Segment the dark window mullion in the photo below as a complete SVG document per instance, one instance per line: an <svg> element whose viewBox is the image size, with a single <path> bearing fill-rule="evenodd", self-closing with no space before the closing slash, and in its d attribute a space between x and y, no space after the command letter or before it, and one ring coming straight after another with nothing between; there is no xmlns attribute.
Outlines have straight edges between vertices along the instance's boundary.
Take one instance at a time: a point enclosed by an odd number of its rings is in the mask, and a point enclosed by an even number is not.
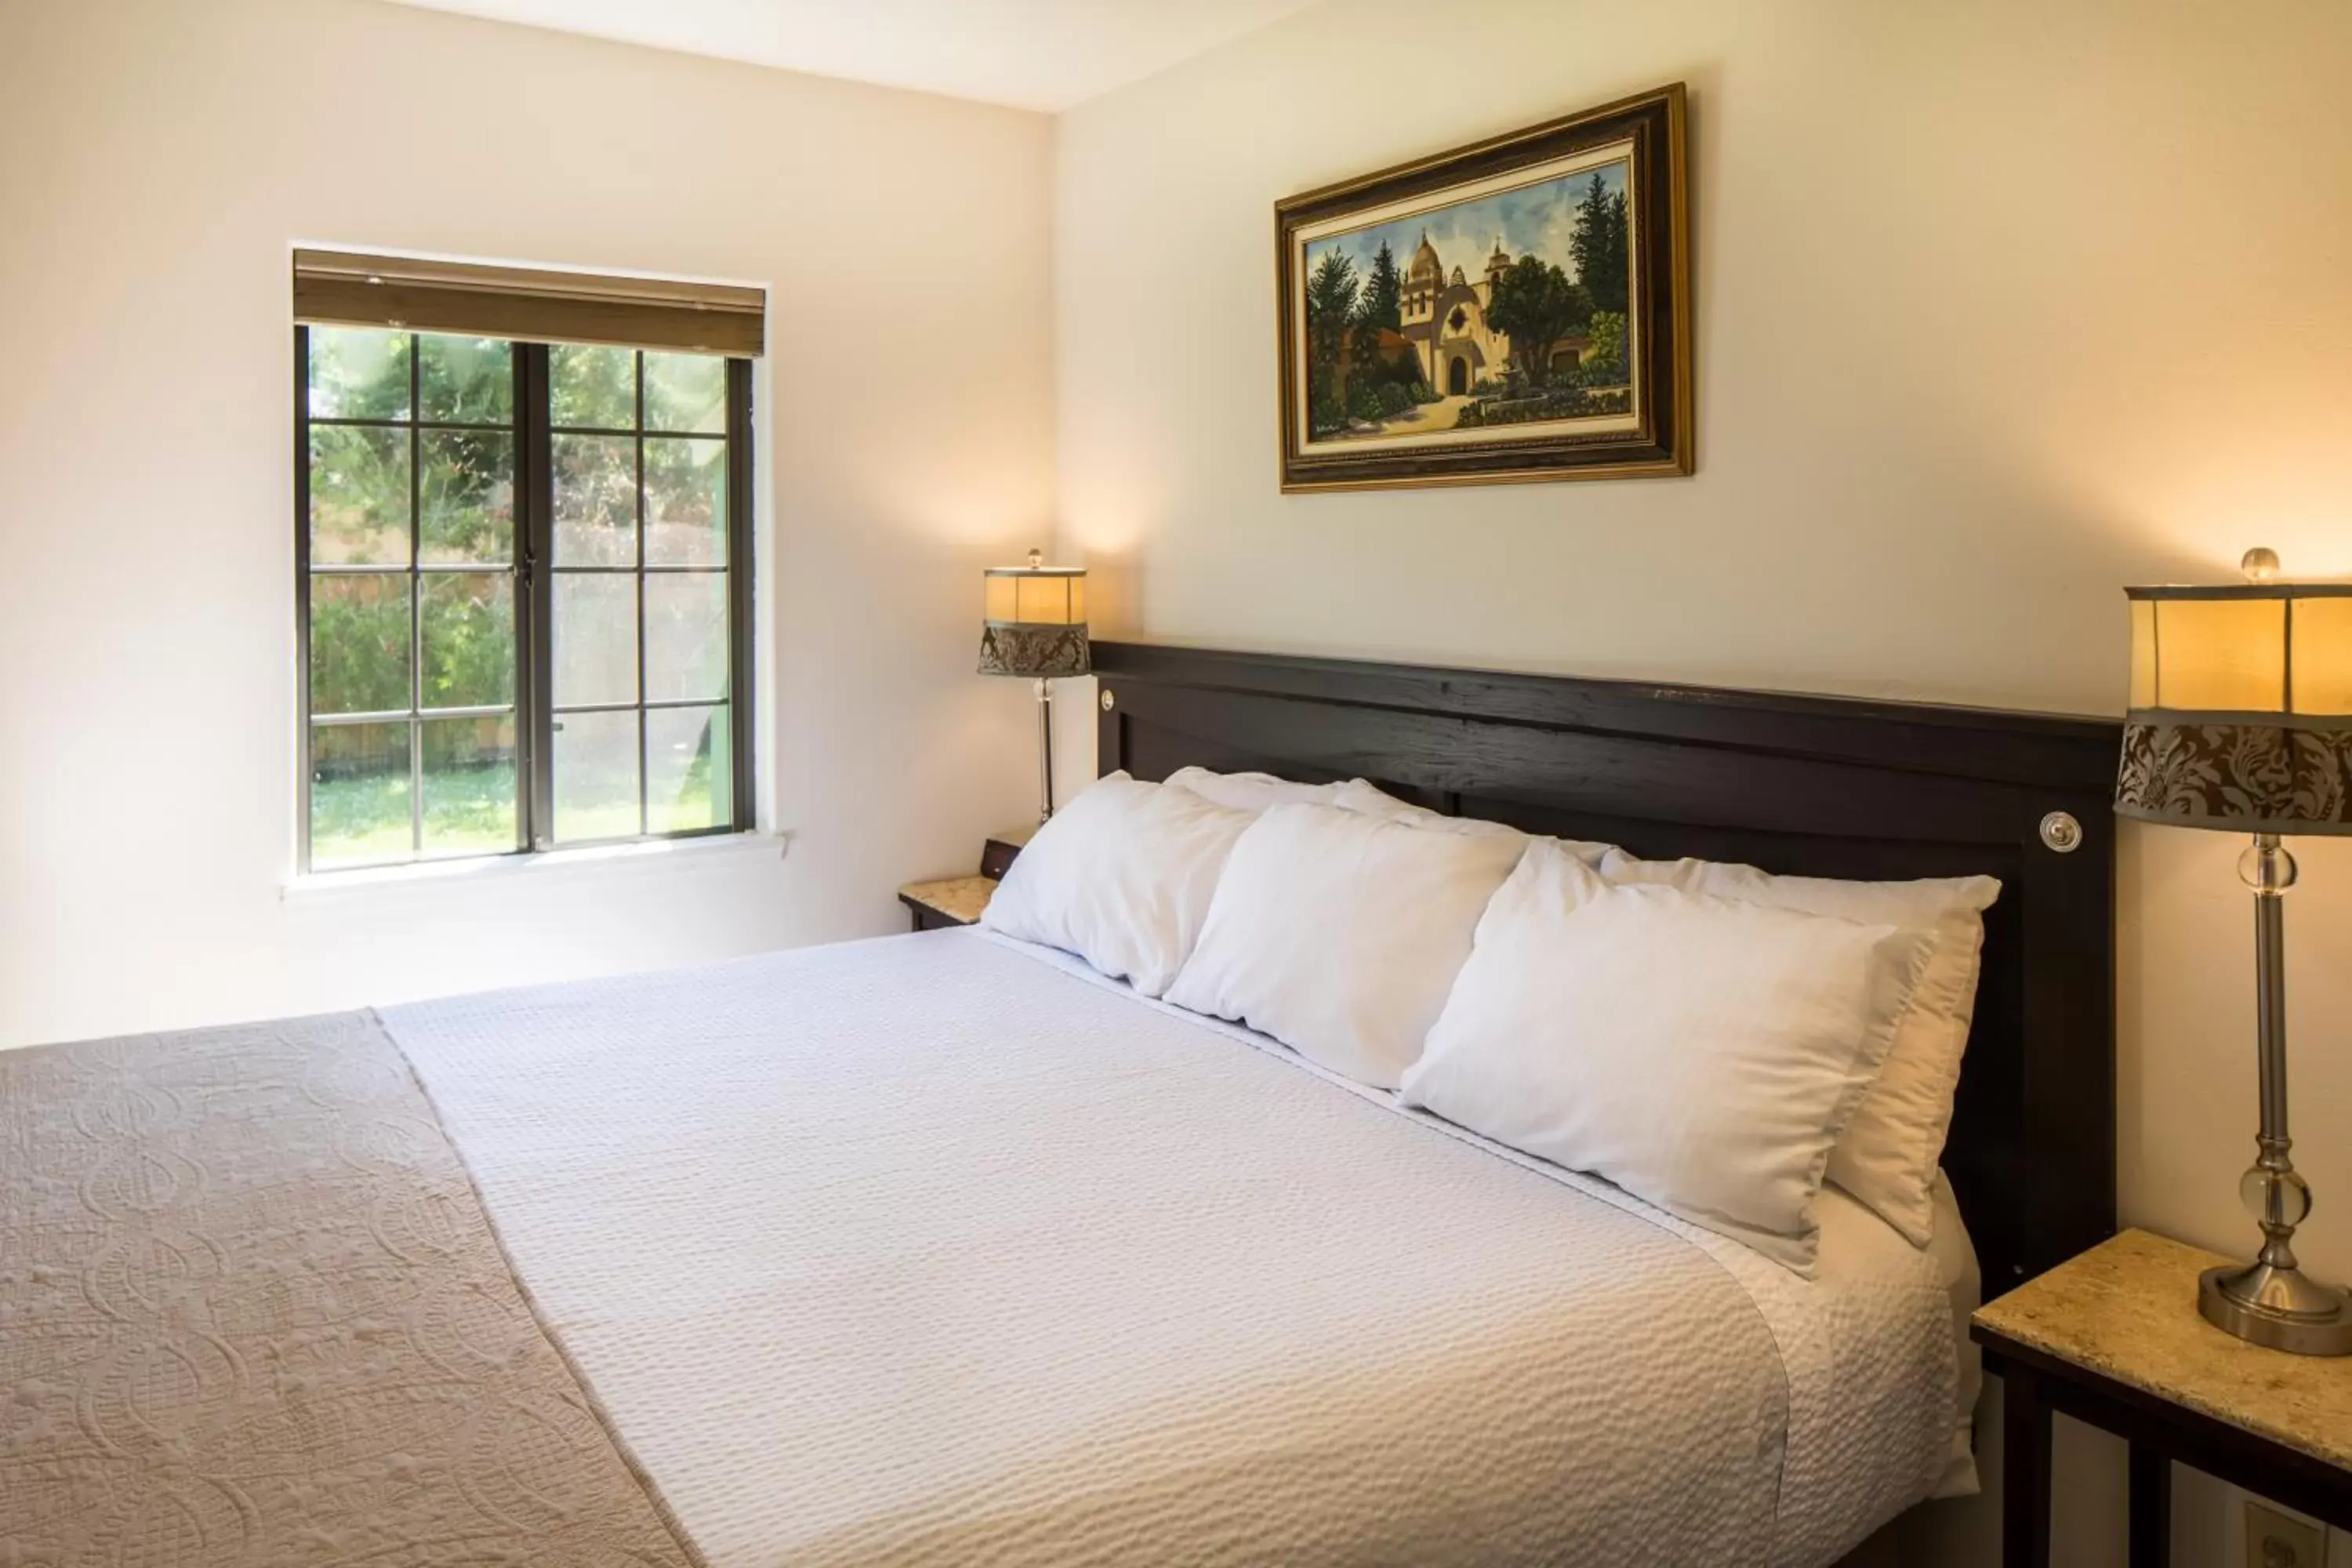
<svg viewBox="0 0 2352 1568"><path fill-rule="evenodd" d="M729 715L733 769L729 826L740 831L756 827L756 770L753 693L756 684L753 654L755 640L753 592L754 557L751 519L753 514L751 416L751 365L748 359L731 358L726 362L726 509L730 654Z"/></svg>
<svg viewBox="0 0 2352 1568"><path fill-rule="evenodd" d="M671 429L653 430L648 424L642 430L626 427L576 426L552 426L554 434L568 436L601 436L625 439L643 433L651 438L717 445L729 438L724 431ZM360 419L351 423L366 423ZM331 422L322 418L320 424Z"/></svg>
<svg viewBox="0 0 2352 1568"><path fill-rule="evenodd" d="M510 596L514 631L513 714L515 755L516 850L527 850L534 844L533 782L536 751L530 721L530 643L531 633L530 520L531 502L526 479L527 459L522 428L528 419L526 345L516 342L509 348L510 395L514 496L510 552Z"/></svg>
<svg viewBox="0 0 2352 1568"><path fill-rule="evenodd" d="M311 676L310 558L310 447L309 326L299 324L295 327L296 468L296 536L295 566L299 676L297 693L299 777L297 873L306 874L310 870L311 850L313 750L310 695Z"/></svg>
<svg viewBox="0 0 2352 1568"><path fill-rule="evenodd" d="M410 384L410 542L412 700L410 723L410 759L412 855L422 856L422 795L424 770L421 714L424 653L422 647L421 500L422 476L421 434L415 421L421 416L421 353L418 336L411 333L407 351Z"/></svg>
<svg viewBox="0 0 2352 1568"><path fill-rule="evenodd" d="M689 709L713 709L728 705L729 698L721 697L654 700L656 700L566 704L555 710L557 717L635 711L641 710L648 711L661 711Z"/></svg>
<svg viewBox="0 0 2352 1568"><path fill-rule="evenodd" d="M627 564L567 564L561 569L566 575L578 576L606 575L722 575L730 569L727 565L649 563L641 566ZM477 567L463 570L492 570L496 568Z"/></svg>
<svg viewBox="0 0 2352 1568"><path fill-rule="evenodd" d="M465 431L509 435L513 428L512 424L483 424L455 421L414 420L380 417L336 416L320 416L310 421L318 426L387 429L406 429L414 427L428 431Z"/></svg>
<svg viewBox="0 0 2352 1568"><path fill-rule="evenodd" d="M543 342L516 345L522 375L519 390L521 517L519 531L528 542L524 559L529 617L527 638L520 637L532 754L529 773L530 847L543 850L554 843L554 766L552 680L552 491L549 349Z"/></svg>
<svg viewBox="0 0 2352 1568"><path fill-rule="evenodd" d="M405 723L412 715L407 710L364 710L344 713L313 714L308 721L316 729L352 725Z"/></svg>
<svg viewBox="0 0 2352 1568"><path fill-rule="evenodd" d="M634 583L636 621L637 718L636 762L639 777L639 835L650 835L648 739L649 723L644 706L647 700L646 542L648 520L646 501L645 434L646 415L644 352L635 353L635 575Z"/></svg>

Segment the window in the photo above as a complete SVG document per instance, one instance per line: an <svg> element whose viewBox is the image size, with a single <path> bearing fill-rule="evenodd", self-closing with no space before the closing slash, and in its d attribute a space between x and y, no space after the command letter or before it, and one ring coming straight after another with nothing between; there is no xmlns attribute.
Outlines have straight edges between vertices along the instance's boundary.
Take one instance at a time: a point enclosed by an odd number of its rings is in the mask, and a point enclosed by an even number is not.
<svg viewBox="0 0 2352 1568"><path fill-rule="evenodd" d="M751 826L749 359L348 324L297 327L298 584L304 661L302 866L317 869L735 830Z"/></svg>

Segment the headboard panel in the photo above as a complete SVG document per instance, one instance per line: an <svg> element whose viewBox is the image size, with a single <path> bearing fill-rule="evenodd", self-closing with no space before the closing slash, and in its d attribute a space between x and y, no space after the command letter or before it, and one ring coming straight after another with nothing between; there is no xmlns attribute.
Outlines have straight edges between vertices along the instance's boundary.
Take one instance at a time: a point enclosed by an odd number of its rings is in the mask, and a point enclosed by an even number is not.
<svg viewBox="0 0 2352 1568"><path fill-rule="evenodd" d="M1692 855L1787 872L1861 879L1990 873L2005 889L1988 917L1984 971L1947 1163L1992 1294L2111 1235L2115 1225L2113 827L2107 805L2121 730L2113 721L1097 642L1099 768L1156 780L1185 764L1260 770L1309 782L1359 775L1434 809L1501 820L1537 832L1613 842L1649 858ZM2044 843L2041 825L2051 812L2070 813L2080 827L2078 847L2063 854Z"/></svg>

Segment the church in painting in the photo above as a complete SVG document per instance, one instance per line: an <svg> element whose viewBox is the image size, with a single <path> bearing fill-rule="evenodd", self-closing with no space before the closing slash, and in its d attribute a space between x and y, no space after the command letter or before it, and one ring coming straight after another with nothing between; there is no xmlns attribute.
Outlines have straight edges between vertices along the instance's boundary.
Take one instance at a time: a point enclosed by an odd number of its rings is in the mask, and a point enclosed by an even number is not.
<svg viewBox="0 0 2352 1568"><path fill-rule="evenodd" d="M1405 273L1402 295L1401 332L1417 356L1426 383L1443 395L1465 395L1483 380L1499 381L1506 372L1510 350L1508 335L1490 326L1486 314L1498 279L1513 262L1498 237L1476 282L1470 281L1458 265L1448 274L1425 231ZM1580 335L1562 339L1552 347L1550 369L1555 373L1576 366L1590 340Z"/></svg>
<svg viewBox="0 0 2352 1568"><path fill-rule="evenodd" d="M1425 232L1406 269L1402 298L1401 331L1419 358L1424 378L1439 393L1449 395L1466 395L1481 379L1500 379L1508 355L1508 337L1488 326L1487 310L1496 281L1512 262L1498 238L1477 282L1469 282L1458 265L1448 275Z"/></svg>

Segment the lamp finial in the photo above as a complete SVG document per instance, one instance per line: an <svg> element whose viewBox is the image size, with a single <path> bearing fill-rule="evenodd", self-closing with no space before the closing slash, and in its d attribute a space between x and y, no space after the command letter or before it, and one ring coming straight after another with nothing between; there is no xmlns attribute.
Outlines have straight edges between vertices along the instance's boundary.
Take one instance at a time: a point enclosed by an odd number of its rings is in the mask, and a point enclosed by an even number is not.
<svg viewBox="0 0 2352 1568"><path fill-rule="evenodd" d="M2258 546L2247 550L2242 558L2241 568L2249 582L2256 584L2267 584L2276 579L2281 569L2280 558L2271 548Z"/></svg>
<svg viewBox="0 0 2352 1568"><path fill-rule="evenodd" d="M1033 547L1027 552L1027 563L1029 568L1033 570L1042 567L1044 560L1042 551Z"/></svg>

